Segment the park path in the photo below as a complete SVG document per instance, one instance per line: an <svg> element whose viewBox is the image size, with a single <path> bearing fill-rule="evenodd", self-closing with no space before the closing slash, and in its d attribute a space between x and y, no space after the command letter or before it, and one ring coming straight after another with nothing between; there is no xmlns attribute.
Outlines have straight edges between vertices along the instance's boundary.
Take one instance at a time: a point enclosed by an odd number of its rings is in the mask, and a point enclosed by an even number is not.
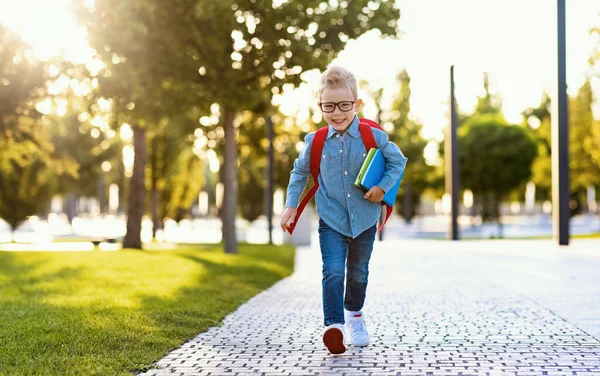
<svg viewBox="0 0 600 376"><path fill-rule="evenodd" d="M569 248L559 248L551 241L460 241L394 240L376 243L371 265L369 288L364 312L371 337L371 346L364 348L349 347L347 353L337 356L329 355L321 342L322 324L321 299L321 263L318 246L298 248L294 274L254 297L225 318L223 325L211 328L169 354L143 375L439 375L600 375L600 240L574 240Z"/></svg>

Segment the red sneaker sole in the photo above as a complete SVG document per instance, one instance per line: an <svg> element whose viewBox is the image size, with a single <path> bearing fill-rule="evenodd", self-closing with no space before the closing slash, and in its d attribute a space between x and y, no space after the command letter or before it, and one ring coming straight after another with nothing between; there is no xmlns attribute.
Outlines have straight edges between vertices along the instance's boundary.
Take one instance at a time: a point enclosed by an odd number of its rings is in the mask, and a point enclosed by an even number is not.
<svg viewBox="0 0 600 376"><path fill-rule="evenodd" d="M341 330L336 328L331 328L326 331L323 335L323 341L325 345L331 354L341 354L346 351L346 347L344 343L343 334Z"/></svg>

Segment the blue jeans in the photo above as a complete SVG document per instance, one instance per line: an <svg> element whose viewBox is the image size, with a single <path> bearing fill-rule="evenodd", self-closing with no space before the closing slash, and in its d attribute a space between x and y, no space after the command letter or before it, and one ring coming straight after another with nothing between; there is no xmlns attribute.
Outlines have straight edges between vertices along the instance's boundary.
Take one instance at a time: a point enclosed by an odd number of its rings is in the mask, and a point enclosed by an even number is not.
<svg viewBox="0 0 600 376"><path fill-rule="evenodd" d="M376 225L366 230L354 239L343 235L329 227L321 218L319 224L319 238L322 257L323 269L322 290L324 317L324 325L345 324L344 309L351 311L358 311L362 309L366 293L368 278L368 266L374 243L376 232ZM344 296L344 280L346 276L346 287Z"/></svg>

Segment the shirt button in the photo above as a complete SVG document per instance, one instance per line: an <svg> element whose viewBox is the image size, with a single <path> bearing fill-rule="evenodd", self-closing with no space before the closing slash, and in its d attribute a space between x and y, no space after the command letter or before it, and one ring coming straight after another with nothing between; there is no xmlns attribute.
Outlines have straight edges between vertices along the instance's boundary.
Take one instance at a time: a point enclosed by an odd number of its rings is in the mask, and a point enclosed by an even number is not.
<svg viewBox="0 0 600 376"><path fill-rule="evenodd" d="M340 153L343 153L343 150L339 150Z"/></svg>
<svg viewBox="0 0 600 376"><path fill-rule="evenodd" d="M350 196L349 192L347 195L348 199Z"/></svg>
<svg viewBox="0 0 600 376"><path fill-rule="evenodd" d="M338 133L336 136L338 139L340 137Z"/></svg>
<svg viewBox="0 0 600 376"><path fill-rule="evenodd" d="M366 157L366 153L363 153L363 157Z"/></svg>
<svg viewBox="0 0 600 376"><path fill-rule="evenodd" d="M347 175L347 171L345 171L344 174Z"/></svg>
<svg viewBox="0 0 600 376"><path fill-rule="evenodd" d="M322 157L325 158L326 158L326 155L324 153Z"/></svg>

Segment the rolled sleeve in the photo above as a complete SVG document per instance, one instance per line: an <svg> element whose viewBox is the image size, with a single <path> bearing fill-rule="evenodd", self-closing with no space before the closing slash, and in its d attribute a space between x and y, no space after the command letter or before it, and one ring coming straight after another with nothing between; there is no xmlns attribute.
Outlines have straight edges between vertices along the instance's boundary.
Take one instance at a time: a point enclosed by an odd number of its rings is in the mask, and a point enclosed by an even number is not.
<svg viewBox="0 0 600 376"><path fill-rule="evenodd" d="M403 154L398 146L389 140L387 136L384 132L378 130L374 130L374 134L376 139L377 147L381 150L386 161L386 170L381 180L378 185L386 193L395 185L406 166L407 159Z"/></svg>
<svg viewBox="0 0 600 376"><path fill-rule="evenodd" d="M310 173L310 151L315 132L307 134L304 140L305 144L299 156L294 162L293 169L290 174L290 178L287 190L286 201L286 207L297 208L299 203L300 197L306 185L307 180Z"/></svg>

